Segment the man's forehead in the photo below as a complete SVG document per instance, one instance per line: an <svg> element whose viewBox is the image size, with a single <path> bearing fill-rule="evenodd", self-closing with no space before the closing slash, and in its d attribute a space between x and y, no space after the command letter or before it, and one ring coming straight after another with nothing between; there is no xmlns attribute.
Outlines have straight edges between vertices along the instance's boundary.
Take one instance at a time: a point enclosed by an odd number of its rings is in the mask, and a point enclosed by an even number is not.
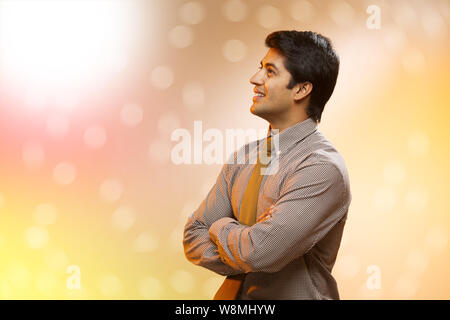
<svg viewBox="0 0 450 320"><path fill-rule="evenodd" d="M274 48L270 48L269 50L260 62L262 64L260 65L270 64L274 65L279 70L283 68L284 57L276 50Z"/></svg>

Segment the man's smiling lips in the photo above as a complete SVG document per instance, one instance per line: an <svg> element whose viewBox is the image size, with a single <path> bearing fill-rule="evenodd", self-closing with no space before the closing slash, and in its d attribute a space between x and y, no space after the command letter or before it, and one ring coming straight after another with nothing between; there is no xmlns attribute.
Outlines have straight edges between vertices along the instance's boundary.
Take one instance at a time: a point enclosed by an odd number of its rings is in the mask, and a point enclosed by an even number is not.
<svg viewBox="0 0 450 320"><path fill-rule="evenodd" d="M262 99L266 96L265 95L264 93L257 90L254 90L255 94L253 97L253 101L257 101Z"/></svg>

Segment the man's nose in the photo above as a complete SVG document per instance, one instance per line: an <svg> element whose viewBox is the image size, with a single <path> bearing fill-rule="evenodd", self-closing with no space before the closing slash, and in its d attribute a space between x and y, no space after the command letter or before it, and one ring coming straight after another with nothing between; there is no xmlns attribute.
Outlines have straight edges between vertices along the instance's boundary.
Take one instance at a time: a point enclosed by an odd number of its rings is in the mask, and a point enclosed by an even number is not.
<svg viewBox="0 0 450 320"><path fill-rule="evenodd" d="M263 83L263 79L261 71L263 70L258 70L250 79L250 83L254 85L262 85Z"/></svg>

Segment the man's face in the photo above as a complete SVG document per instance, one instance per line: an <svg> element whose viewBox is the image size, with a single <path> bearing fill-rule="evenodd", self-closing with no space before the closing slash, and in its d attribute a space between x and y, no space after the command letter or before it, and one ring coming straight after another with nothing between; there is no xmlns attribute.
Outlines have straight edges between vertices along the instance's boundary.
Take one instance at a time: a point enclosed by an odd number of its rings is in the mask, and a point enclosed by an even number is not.
<svg viewBox="0 0 450 320"><path fill-rule="evenodd" d="M286 88L291 78L290 74L285 68L283 63L285 58L281 55L277 49L270 48L261 62L260 70L255 73L250 80L254 87L253 103L250 109L251 113L261 117L268 121L272 121L288 114L294 103L294 94L295 86L291 89ZM261 96L257 93L264 94Z"/></svg>

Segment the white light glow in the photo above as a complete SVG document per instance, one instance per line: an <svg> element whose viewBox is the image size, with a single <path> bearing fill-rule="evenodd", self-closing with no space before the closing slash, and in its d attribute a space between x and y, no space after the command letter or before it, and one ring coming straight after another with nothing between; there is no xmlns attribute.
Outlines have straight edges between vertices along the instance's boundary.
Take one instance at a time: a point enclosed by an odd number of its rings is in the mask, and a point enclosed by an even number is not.
<svg viewBox="0 0 450 320"><path fill-rule="evenodd" d="M88 85L99 81L118 71L125 67L128 59L133 18L132 1L81 1L67 0L63 1L45 0L37 0L25 1L0 1L0 68L1 72L0 77L5 77L10 81L20 85L25 90L37 91L52 95L62 90L72 89L76 88L81 89Z"/></svg>

